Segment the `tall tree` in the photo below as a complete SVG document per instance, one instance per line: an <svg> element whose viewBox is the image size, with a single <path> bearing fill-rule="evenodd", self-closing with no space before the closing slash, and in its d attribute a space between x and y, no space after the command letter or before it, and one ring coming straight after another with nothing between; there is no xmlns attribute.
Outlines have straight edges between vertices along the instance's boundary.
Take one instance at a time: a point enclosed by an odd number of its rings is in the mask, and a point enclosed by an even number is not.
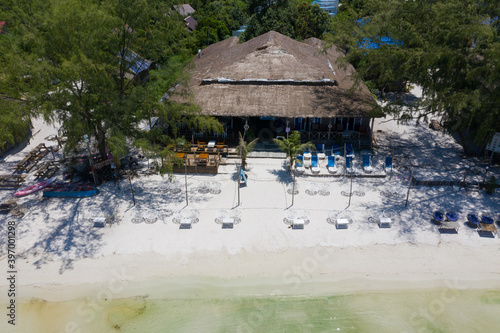
<svg viewBox="0 0 500 333"><path fill-rule="evenodd" d="M286 155L289 160L288 167L288 172L291 172L295 160L298 153L306 148L314 149L315 145L311 142L301 143L301 135L299 131L294 131L289 135L289 139L285 138L281 140L275 138L273 141Z"/></svg>
<svg viewBox="0 0 500 333"><path fill-rule="evenodd" d="M188 34L181 19L174 15L169 15L173 1L137 0L41 0L46 6L32 18L21 15L22 11L11 12L14 21L29 28L19 29L19 49L26 38L33 46L29 49L24 48L22 54L32 62L23 62L23 68L32 79L33 87L24 86L23 96L29 97L47 119L60 121L68 139L67 148L73 148L86 133L94 139L102 156L110 149L116 154L124 152L127 140L146 136L138 131L140 123L154 115L163 116L171 124L171 133L176 133L173 128L183 111L182 105L160 102L161 98L175 82L186 63L191 57L185 48ZM194 108L186 110L186 116L197 117ZM218 127L212 119L207 126ZM12 73L11 78L19 77L18 73ZM196 117L197 122L204 120Z"/></svg>
<svg viewBox="0 0 500 333"><path fill-rule="evenodd" d="M451 133L456 134L465 151L469 152L471 144L485 145L496 131L500 131L500 122L494 120L500 117L500 106L496 102L499 97L498 87L500 76L498 52L500 43L498 28L499 24L500 6L497 2L479 2L471 0L396 1L366 0L362 1L348 1L341 8L341 12L334 21L331 41L338 44L347 51L347 58L356 68L362 78L370 80L380 89L390 89L391 84L406 81L414 82L423 88L424 98L410 106L399 100L387 104L384 111L394 114L402 120L414 118L425 119L431 116L439 116L444 128ZM377 44L378 48L365 48L366 42ZM384 43L382 37L391 37L392 43Z"/></svg>

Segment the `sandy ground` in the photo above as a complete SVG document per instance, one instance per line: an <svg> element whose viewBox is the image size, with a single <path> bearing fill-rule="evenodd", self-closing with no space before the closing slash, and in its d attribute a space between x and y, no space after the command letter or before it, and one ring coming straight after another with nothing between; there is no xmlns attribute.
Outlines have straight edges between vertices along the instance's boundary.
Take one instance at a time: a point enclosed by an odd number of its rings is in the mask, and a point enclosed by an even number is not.
<svg viewBox="0 0 500 333"><path fill-rule="evenodd" d="M353 193L349 206L350 178L311 177L306 174L297 178L298 194L293 197L288 193L293 178L285 171L283 159L249 158L248 185L240 189L239 206L235 159L220 168L218 175L187 175L189 205L186 205L186 192L174 193L167 191L167 179L159 176L141 176L132 181L135 191L135 207L129 191L122 193L115 183L109 182L100 186L101 193L93 198L71 199L43 198L40 192L18 200L28 209L22 220L1 215L0 266L7 270L7 221L16 221L16 245L19 299L36 297L51 301L67 300L94 295L100 290L114 297L140 296L159 297L221 297L233 295L270 295L274 294L305 295L341 293L364 290L412 289L438 287L500 289L500 240L494 234L478 232L465 223L467 213L490 213L498 218L500 211L500 194L470 193L451 187L413 187L405 207L410 166L421 179L461 180L466 164L472 167L469 176L481 180L484 167L475 159L462 159L460 148L449 136L432 131L425 125L399 125L387 119L379 119L375 126L380 147L373 163L381 170L384 157L393 151L397 172L390 178L357 178L352 181ZM0 174L12 173L14 165L40 142L55 145L46 139L57 132L55 128L37 119L31 143L0 161ZM434 210L454 210L460 214L459 232L441 232L430 219ZM291 210L306 210L310 223L300 230L290 228L283 222ZM231 229L223 229L214 220L221 209L239 213L242 222ZM185 210L197 210L199 222L186 231L172 221ZM339 229L326 221L333 211L343 211L352 221L347 230ZM89 220L96 208L115 219L103 228L96 228ZM199 193L200 184L207 181L221 183L221 194ZM373 219L384 212L394 215L391 228L381 228ZM152 223L133 223L138 211L147 214L158 212L158 219ZM11 197L15 190L0 190L0 201ZM329 195L310 194L314 187L328 189ZM32 170L24 186L35 183ZM175 175L175 179L184 185L184 175ZM7 302L6 293L1 292L0 303ZM8 285L3 278L0 283L2 291ZM326 162L321 162L322 173L326 174ZM498 175L498 166L489 171Z"/></svg>

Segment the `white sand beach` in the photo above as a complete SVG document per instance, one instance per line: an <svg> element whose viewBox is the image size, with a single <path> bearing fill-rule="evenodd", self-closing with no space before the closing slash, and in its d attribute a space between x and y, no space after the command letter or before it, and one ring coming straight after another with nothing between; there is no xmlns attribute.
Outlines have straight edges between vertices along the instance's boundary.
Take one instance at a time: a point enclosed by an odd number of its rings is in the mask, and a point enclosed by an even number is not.
<svg viewBox="0 0 500 333"><path fill-rule="evenodd" d="M189 206L184 191L174 194L165 190L167 179L156 175L132 179L136 203L134 207L130 191L122 194L114 182L103 183L98 196L76 199L43 198L40 192L23 197L17 201L27 208L22 220L1 214L1 266L7 272L7 221L16 221L17 302L27 304L37 299L49 302L74 301L80 299L119 299L133 297L153 299L199 299L256 296L319 296L361 292L423 290L438 288L465 290L500 290L500 239L494 234L479 232L465 224L467 213L490 213L498 219L500 212L500 193L467 192L451 186L433 187L419 186L411 188L408 203L405 207L410 168L420 180L462 180L465 165L471 166L467 181L481 180L483 167L475 158L463 159L458 145L448 136L431 130L424 124L397 125L394 121L379 119L375 125L379 147L374 161L376 172L383 173L383 159L393 151L395 173L392 177L352 179L353 193L348 213L352 222L347 229L338 229L327 221L330 212L346 210L350 198L341 193L350 190L350 177L313 177L309 171L296 179L299 193L293 198L287 191L293 178L284 169L284 158L248 158L248 185L240 189L241 201L239 207L236 177L238 160L229 160L215 176L196 174L187 176ZM0 174L12 173L14 165L39 143L56 144L45 139L57 130L37 119L30 144L0 161ZM443 232L431 221L434 210L455 211L460 215L458 232ZM290 228L283 221L289 210L306 210L309 214L309 223L299 230ZM223 229L214 220L221 209L239 211L241 222L232 229ZM178 211L192 209L199 211L199 221L185 231L172 221ZM96 208L115 218L103 228L95 228L89 219ZM158 219L152 223L133 223L137 210L158 212ZM382 228L371 218L385 210L392 213L393 222L390 228ZM199 193L199 185L205 181L221 183L221 194ZM312 183L328 187L329 195L310 195L305 192ZM0 190L0 201L10 198L16 190ZM7 293L1 292L0 304L8 304ZM499 166L493 166L488 174L500 175ZM327 175L326 161L321 161L322 175ZM4 332L12 328L1 321L0 330ZM6 290L8 281L1 279L0 290ZM31 174L23 186L36 183ZM184 184L184 175L175 175L175 179ZM23 326L22 319L33 315L20 313L19 320ZM363 173L362 168L355 164L358 173ZM46 160L54 158L48 153Z"/></svg>

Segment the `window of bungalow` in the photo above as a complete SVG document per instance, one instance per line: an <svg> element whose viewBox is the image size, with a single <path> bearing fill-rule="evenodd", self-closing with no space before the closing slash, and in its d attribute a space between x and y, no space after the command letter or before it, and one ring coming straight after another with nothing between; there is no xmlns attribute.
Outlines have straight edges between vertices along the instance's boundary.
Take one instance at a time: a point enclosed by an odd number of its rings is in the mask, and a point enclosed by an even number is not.
<svg viewBox="0 0 500 333"><path fill-rule="evenodd" d="M299 117L294 119L294 129L300 131L304 131L306 128L306 123L305 118L301 118Z"/></svg>
<svg viewBox="0 0 500 333"><path fill-rule="evenodd" d="M319 130L321 122L321 118L311 118L310 125L310 130L315 131Z"/></svg>

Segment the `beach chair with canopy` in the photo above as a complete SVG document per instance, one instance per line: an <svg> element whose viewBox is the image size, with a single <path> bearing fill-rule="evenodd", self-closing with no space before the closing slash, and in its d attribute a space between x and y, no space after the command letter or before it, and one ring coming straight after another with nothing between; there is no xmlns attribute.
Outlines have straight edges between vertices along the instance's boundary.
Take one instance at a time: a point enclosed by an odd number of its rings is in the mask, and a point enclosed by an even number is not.
<svg viewBox="0 0 500 333"><path fill-rule="evenodd" d="M487 232L491 233L494 237L497 233L497 229L494 224L494 219L488 214L482 214L481 217L481 221L479 224L479 228L481 232Z"/></svg>
<svg viewBox="0 0 500 333"><path fill-rule="evenodd" d="M366 173L370 173L374 171L373 170L371 159L371 156L369 155L363 155L363 168Z"/></svg>
<svg viewBox="0 0 500 333"><path fill-rule="evenodd" d="M448 211L445 216L446 216L446 220L449 221L453 222L457 222L459 218L459 214L453 211Z"/></svg>
<svg viewBox="0 0 500 333"><path fill-rule="evenodd" d="M334 144L332 145L331 154L336 157L335 158L336 160L340 159L341 153L341 149L339 145L338 144Z"/></svg>
<svg viewBox="0 0 500 333"><path fill-rule="evenodd" d="M335 156L328 156L328 164L327 168L329 172L329 173L333 174L337 173L338 170L336 166L335 160Z"/></svg>
<svg viewBox="0 0 500 333"><path fill-rule="evenodd" d="M352 144L348 143L345 146L345 156L348 157L354 157L354 150Z"/></svg>
<svg viewBox="0 0 500 333"><path fill-rule="evenodd" d="M326 158L325 149L325 145L323 144L316 144L317 154L317 155L319 159L324 159Z"/></svg>
<svg viewBox="0 0 500 333"><path fill-rule="evenodd" d="M312 156L311 159L311 169L312 173L316 173L316 174L320 172L320 169L318 161L318 156Z"/></svg>
<svg viewBox="0 0 500 333"><path fill-rule="evenodd" d="M440 211L435 211L433 214L433 222L434 220L437 224L441 224L444 220L444 214Z"/></svg>
<svg viewBox="0 0 500 333"><path fill-rule="evenodd" d="M306 147L303 152L303 156L304 160L310 160L312 156L310 149L307 147Z"/></svg>
<svg viewBox="0 0 500 333"><path fill-rule="evenodd" d="M473 227L477 230L479 229L480 220L478 216L474 214L471 213L467 215L467 218L469 225Z"/></svg>
<svg viewBox="0 0 500 333"><path fill-rule="evenodd" d="M448 231L453 230L457 232L458 234L459 226L458 220L459 218L459 214L453 211L449 211L443 216L443 220L439 225L439 229L442 230L446 230Z"/></svg>
<svg viewBox="0 0 500 333"><path fill-rule="evenodd" d="M306 171L305 170L304 164L303 157L302 155L298 155L295 162L296 164L296 170L298 173L302 173Z"/></svg>

